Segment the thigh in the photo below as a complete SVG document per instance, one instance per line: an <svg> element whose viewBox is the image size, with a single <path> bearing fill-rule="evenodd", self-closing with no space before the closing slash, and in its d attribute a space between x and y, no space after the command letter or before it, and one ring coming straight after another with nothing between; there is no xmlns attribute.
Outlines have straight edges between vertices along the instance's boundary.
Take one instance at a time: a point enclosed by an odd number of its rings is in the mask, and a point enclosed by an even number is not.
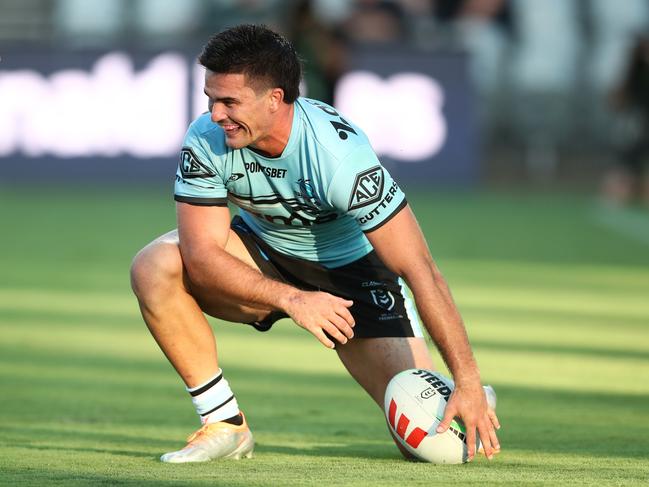
<svg viewBox="0 0 649 487"><path fill-rule="evenodd" d="M344 345L337 345L336 349L342 362L353 377L368 393L383 410L385 391L388 383L394 375L401 371L412 368L418 368L433 369L433 364L424 338L418 337L385 337L381 338L354 338Z"/></svg>
<svg viewBox="0 0 649 487"><path fill-rule="evenodd" d="M193 283L187 273L180 254L179 241L177 230L172 230L152 242L148 247L165 251L159 253L166 256L172 255L176 256L173 260L181 266L182 283L185 289L196 301L203 312L214 317L228 321L246 323L262 320L270 313L271 309L256 308L223 298L212 291L203 289ZM230 230L228 239L225 248L227 252L245 263L260 272L259 268L239 237L234 231Z"/></svg>

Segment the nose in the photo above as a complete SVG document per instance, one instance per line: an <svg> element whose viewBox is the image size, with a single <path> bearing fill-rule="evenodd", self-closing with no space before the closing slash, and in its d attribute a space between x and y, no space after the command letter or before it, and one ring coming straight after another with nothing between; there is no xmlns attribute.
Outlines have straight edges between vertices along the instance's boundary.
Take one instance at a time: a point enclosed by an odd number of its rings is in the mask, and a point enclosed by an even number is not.
<svg viewBox="0 0 649 487"><path fill-rule="evenodd" d="M211 108L211 119L214 123L218 123L228 118L225 109L225 105L221 103L214 103Z"/></svg>

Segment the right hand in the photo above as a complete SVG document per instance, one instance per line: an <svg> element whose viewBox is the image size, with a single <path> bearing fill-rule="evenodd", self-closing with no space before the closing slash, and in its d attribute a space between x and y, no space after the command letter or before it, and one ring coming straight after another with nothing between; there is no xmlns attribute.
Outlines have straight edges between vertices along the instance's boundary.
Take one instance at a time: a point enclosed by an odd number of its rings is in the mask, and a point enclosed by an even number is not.
<svg viewBox="0 0 649 487"><path fill-rule="evenodd" d="M285 312L300 326L311 333L325 346L331 349L335 348L335 344L330 337L343 344L354 336L353 329L355 322L348 308L353 305L353 301L340 298L325 292L315 291L298 291L286 297L282 307Z"/></svg>
<svg viewBox="0 0 649 487"><path fill-rule="evenodd" d="M460 417L464 422L466 429L466 442L468 449L468 460L472 461L476 450L476 434L480 438L485 456L490 460L500 452L500 445L495 431L501 427L494 411L489 408L486 399L484 390L478 379L463 385L457 383L445 409L444 416L437 428L437 433L444 433L449 427L454 417Z"/></svg>

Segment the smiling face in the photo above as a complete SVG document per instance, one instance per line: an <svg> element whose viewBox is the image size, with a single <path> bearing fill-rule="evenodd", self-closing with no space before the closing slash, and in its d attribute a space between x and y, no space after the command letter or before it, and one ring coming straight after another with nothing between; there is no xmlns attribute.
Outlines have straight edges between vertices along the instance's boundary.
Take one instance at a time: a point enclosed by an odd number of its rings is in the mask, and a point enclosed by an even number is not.
<svg viewBox="0 0 649 487"><path fill-rule="evenodd" d="M207 69L205 77L205 93L209 99L209 109L212 121L222 127L225 133L226 143L231 149L238 149L249 146L263 150L264 142L273 135L271 131L274 124L274 116L277 111L278 103L281 103L282 94L281 90L259 87L252 87L248 82L245 74L215 73Z"/></svg>

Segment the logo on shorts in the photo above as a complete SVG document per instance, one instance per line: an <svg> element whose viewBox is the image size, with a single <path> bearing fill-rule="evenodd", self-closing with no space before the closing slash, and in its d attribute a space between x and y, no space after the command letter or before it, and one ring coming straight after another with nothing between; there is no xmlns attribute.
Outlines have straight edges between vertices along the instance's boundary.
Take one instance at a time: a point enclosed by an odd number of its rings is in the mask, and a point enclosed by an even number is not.
<svg viewBox="0 0 649 487"><path fill-rule="evenodd" d="M395 299L391 292L384 289L374 289L370 291L373 302L378 306L388 311L391 311L395 304Z"/></svg>
<svg viewBox="0 0 649 487"><path fill-rule="evenodd" d="M383 170L379 165L357 174L350 198L348 209L350 211L379 201L383 192L384 181Z"/></svg>
<svg viewBox="0 0 649 487"><path fill-rule="evenodd" d="M183 147L181 151L179 165L183 178L188 179L192 178L211 177L215 176L216 174L212 169L200 162L198 158L190 147Z"/></svg>

